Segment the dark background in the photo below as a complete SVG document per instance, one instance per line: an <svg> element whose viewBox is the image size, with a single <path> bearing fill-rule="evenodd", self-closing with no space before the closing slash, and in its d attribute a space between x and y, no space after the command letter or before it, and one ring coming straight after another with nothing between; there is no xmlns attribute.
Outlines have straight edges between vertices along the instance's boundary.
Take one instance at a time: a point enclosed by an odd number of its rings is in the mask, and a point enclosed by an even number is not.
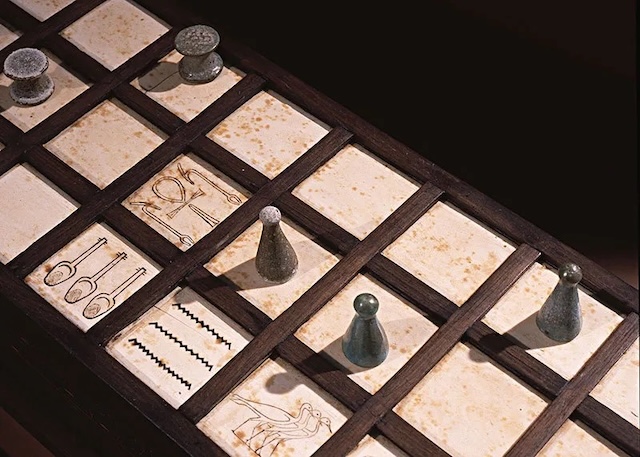
<svg viewBox="0 0 640 457"><path fill-rule="evenodd" d="M294 8L270 2L249 6L241 2L203 2L185 0L187 6L198 11L220 32L246 44L280 66L487 195L637 287L637 139L635 35L635 2L597 2L539 0L535 2L436 0L404 5L398 2L366 2L358 9L348 2L298 2Z"/></svg>

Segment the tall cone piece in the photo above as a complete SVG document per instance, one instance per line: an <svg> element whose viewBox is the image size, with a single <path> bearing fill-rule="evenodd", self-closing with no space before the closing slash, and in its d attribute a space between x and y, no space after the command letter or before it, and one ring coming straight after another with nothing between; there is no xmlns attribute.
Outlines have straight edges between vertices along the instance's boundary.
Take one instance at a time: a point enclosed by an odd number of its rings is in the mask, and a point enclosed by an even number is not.
<svg viewBox="0 0 640 457"><path fill-rule="evenodd" d="M568 342L574 339L580 332L582 325L582 318L577 287L579 282L582 278L582 272L579 266L572 263L567 263L559 268L558 274L559 278L558 283L537 314L536 321L538 328L549 338L559 342Z"/></svg>
<svg viewBox="0 0 640 457"><path fill-rule="evenodd" d="M255 264L258 274L266 281L272 283L284 283L293 277L297 271L298 267L298 259L295 251L283 232L280 226L281 216L279 209L273 206L267 206L260 211L259 217L263 225L261 236L255 260Z"/></svg>
<svg viewBox="0 0 640 457"><path fill-rule="evenodd" d="M379 303L377 299L374 295L367 293L362 293L357 296L354 301L354 308L356 312L349 327L345 333L342 340L342 346L343 352L348 360L359 366L369 368L380 365L387 357L389 350L389 346L386 334L376 316L379 308Z"/></svg>

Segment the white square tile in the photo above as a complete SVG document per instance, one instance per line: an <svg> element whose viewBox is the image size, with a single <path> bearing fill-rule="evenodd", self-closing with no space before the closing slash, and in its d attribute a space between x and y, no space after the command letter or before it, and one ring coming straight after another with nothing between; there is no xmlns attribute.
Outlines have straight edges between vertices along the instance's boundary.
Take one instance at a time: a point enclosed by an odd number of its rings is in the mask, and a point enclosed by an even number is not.
<svg viewBox="0 0 640 457"><path fill-rule="evenodd" d="M75 0L10 0L19 6L40 21L44 21L70 4Z"/></svg>
<svg viewBox="0 0 640 457"><path fill-rule="evenodd" d="M570 421L565 422L552 438L537 455L539 457L579 457L592 456L603 457L626 456L627 454L622 451L581 422Z"/></svg>
<svg viewBox="0 0 640 457"><path fill-rule="evenodd" d="M370 435L366 435L364 439L360 442L356 448L349 453L347 457L408 457L407 454L400 450L399 448L383 435L374 438Z"/></svg>
<svg viewBox="0 0 640 457"><path fill-rule="evenodd" d="M18 33L9 27L5 26L1 21L0 23L0 49L2 49L14 41L19 37L19 33Z"/></svg>

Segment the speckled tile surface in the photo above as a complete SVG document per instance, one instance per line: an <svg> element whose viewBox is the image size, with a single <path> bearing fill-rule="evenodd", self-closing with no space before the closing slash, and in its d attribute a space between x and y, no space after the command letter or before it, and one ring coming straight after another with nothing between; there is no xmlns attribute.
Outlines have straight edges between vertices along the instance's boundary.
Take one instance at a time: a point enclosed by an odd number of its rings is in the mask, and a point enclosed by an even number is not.
<svg viewBox="0 0 640 457"><path fill-rule="evenodd" d="M107 351L176 409L213 376L246 345L251 338L247 332L191 289L187 288L175 290L136 321L116 336L107 346Z"/></svg>
<svg viewBox="0 0 640 457"><path fill-rule="evenodd" d="M178 157L150 180L128 197L122 204L182 250L186 250L212 230L223 220L240 206L248 197L248 192L210 165L190 153Z"/></svg>
<svg viewBox="0 0 640 457"><path fill-rule="evenodd" d="M338 262L339 258L316 244L308 233L287 219L285 213L280 224L284 233L296 252L298 259L298 271L289 281L282 284L273 285L263 280L258 274L255 267L255 257L260 239L263 224L258 220L210 261L204 266L212 273L217 276L223 276L238 287L237 292L250 302L260 309L271 318L275 318L286 309Z"/></svg>
<svg viewBox="0 0 640 457"><path fill-rule="evenodd" d="M557 272L537 263L530 268L487 314L482 321L501 334L508 333L524 344L528 348L527 352L544 363L566 379L571 379L622 320L622 317L597 301L580 289L578 293L583 317L583 324L580 334L573 340L567 343L558 343L548 338L538 329L535 319L539 310L558 282Z"/></svg>
<svg viewBox="0 0 640 457"><path fill-rule="evenodd" d="M546 401L491 362L490 358L474 348L458 343L418 384L393 410L423 433L436 444L453 456L466 457L503 455L547 405Z"/></svg>
<svg viewBox="0 0 640 457"><path fill-rule="evenodd" d="M167 25L134 2L126 0L107 0L59 33L84 52L94 58L108 69L112 70L118 67L168 31Z"/></svg>
<svg viewBox="0 0 640 457"><path fill-rule="evenodd" d="M235 85L245 74L235 68L224 67L219 75L212 82L201 84L190 84L184 81L178 71L178 64L182 57L177 51L173 51L159 61L158 65L141 77L133 80L131 84L168 109L185 121L190 121L197 115Z"/></svg>
<svg viewBox="0 0 640 457"><path fill-rule="evenodd" d="M115 99L104 101L44 146L99 187L103 189L163 142L168 137L153 125Z"/></svg>
<svg viewBox="0 0 640 457"><path fill-rule="evenodd" d="M640 428L639 412L640 396L640 349L639 340L637 339L629 349L619 360L592 391L590 395L639 428Z"/></svg>
<svg viewBox="0 0 640 457"><path fill-rule="evenodd" d="M0 21L0 49L4 48L18 38L19 34L4 25Z"/></svg>
<svg viewBox="0 0 640 457"><path fill-rule="evenodd" d="M347 457L407 457L407 454L402 451L382 434L376 438L371 437L370 435L366 435L364 439L360 442L356 448L349 453Z"/></svg>
<svg viewBox="0 0 640 457"><path fill-rule="evenodd" d="M328 133L328 127L292 103L269 91L257 94L216 126L207 136L268 177L274 178Z"/></svg>
<svg viewBox="0 0 640 457"><path fill-rule="evenodd" d="M118 306L159 272L159 267L126 240L106 225L94 224L78 237L47 260L26 277L25 282L84 332Z"/></svg>
<svg viewBox="0 0 640 457"><path fill-rule="evenodd" d="M375 157L359 145L348 145L293 190L293 194L337 224L362 240L419 188L417 184Z"/></svg>
<svg viewBox="0 0 640 457"><path fill-rule="evenodd" d="M49 62L47 73L54 81L55 88L53 93L49 99L39 105L31 106L16 105L9 94L9 85L13 82L4 73L0 73L0 110L2 115L22 130L26 131L38 124L86 90L88 86L74 75L64 68L58 58L45 49L40 49L47 55Z"/></svg>
<svg viewBox="0 0 640 457"><path fill-rule="evenodd" d="M274 360L268 359L249 376L196 425L230 455L240 457L307 457L313 454L351 415L350 411L288 363L280 359Z"/></svg>
<svg viewBox="0 0 640 457"><path fill-rule="evenodd" d="M436 331L437 327L423 316L414 308L377 281L367 276L359 274L315 315L296 332L296 336L316 352L325 352L357 383L372 394L378 391ZM364 292L373 294L378 300L380 306L377 317L386 333L389 343L389 354L383 363L373 368L362 368L350 362L344 355L340 341L355 314L353 303L356 296Z"/></svg>
<svg viewBox="0 0 640 457"><path fill-rule="evenodd" d="M433 207L394 242L389 245L383 252L385 256L458 305L462 305L516 248L509 243L448 204L437 202Z"/></svg>
<svg viewBox="0 0 640 457"><path fill-rule="evenodd" d="M3 197L0 201L0 234L0 259L1 263L7 263L30 246L33 242L41 237L76 210L76 204L56 187L28 165L20 165L15 166L0 176L0 193Z"/></svg>
<svg viewBox="0 0 640 457"><path fill-rule="evenodd" d="M10 0L16 4L36 18L41 21L43 21L72 3L75 0Z"/></svg>
<svg viewBox="0 0 640 457"><path fill-rule="evenodd" d="M569 420L563 424L559 430L537 455L540 457L583 457L588 456L601 457L628 456L623 452L581 422L574 422Z"/></svg>

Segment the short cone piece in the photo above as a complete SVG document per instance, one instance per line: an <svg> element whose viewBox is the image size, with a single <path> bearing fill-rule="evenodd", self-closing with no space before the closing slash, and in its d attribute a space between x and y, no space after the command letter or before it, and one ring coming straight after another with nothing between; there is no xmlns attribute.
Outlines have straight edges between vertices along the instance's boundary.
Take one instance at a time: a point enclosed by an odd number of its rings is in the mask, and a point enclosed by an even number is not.
<svg viewBox="0 0 640 457"><path fill-rule="evenodd" d="M295 251L280 227L281 215L280 211L275 207L271 206L267 206L260 211L259 216L263 226L259 244L255 260L256 269L259 275L266 281L272 283L284 283L293 277L297 271L298 267L298 259Z"/></svg>
<svg viewBox="0 0 640 457"><path fill-rule="evenodd" d="M386 334L378 320L376 314L379 308L379 303L376 297L368 293L362 293L355 298L354 303L354 308L356 312L349 327L343 337L342 342L342 346L343 352L348 360L356 365L367 368L378 366L388 357L389 346Z"/></svg>
<svg viewBox="0 0 640 457"><path fill-rule="evenodd" d="M558 283L539 311L536 317L536 323L541 332L554 341L563 342L569 342L579 335L582 325L582 317L577 286L582 277L582 272L579 266L568 262L560 267L558 273L559 279Z"/></svg>

